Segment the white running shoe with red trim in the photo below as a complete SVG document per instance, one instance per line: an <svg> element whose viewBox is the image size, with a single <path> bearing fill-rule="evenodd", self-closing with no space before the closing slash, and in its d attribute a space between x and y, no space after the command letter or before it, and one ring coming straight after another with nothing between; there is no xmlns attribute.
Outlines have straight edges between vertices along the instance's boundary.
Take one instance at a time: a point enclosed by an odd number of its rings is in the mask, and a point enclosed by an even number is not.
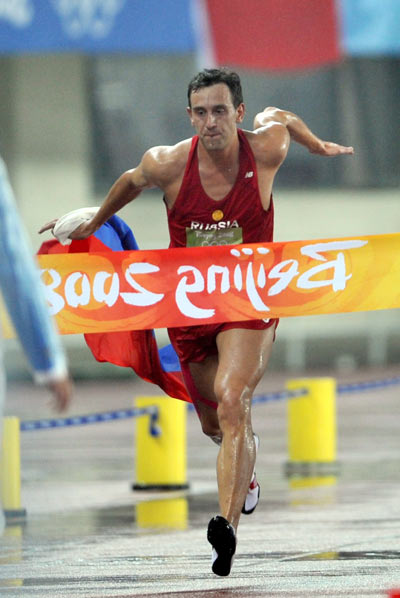
<svg viewBox="0 0 400 598"><path fill-rule="evenodd" d="M260 487L257 481L255 469L254 469L252 477L244 504L242 509L242 513L248 515L252 513L255 509L258 503L260 494ZM259 438L257 434L254 434L254 437L256 452L257 455L259 444Z"/></svg>

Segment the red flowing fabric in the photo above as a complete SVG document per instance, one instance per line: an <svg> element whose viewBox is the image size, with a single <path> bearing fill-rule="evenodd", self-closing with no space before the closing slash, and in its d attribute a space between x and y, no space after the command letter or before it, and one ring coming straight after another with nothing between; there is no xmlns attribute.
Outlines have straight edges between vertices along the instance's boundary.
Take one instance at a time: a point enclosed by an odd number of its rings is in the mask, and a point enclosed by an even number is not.
<svg viewBox="0 0 400 598"><path fill-rule="evenodd" d="M139 377L158 386L171 397L191 402L180 371L174 372L165 372L161 366L156 339L152 330L120 331L116 332L84 334L85 340L96 360L100 362L108 362L118 366L132 368ZM83 253L113 251L93 235L88 239L81 241L74 241L68 246L64 246L54 240L43 243L37 254L74 253Z"/></svg>

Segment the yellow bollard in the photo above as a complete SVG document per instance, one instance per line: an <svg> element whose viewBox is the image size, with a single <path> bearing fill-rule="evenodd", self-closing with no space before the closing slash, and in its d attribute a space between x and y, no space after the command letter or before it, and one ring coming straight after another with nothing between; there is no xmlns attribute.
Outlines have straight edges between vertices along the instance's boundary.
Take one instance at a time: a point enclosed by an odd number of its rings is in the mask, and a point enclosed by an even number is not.
<svg viewBox="0 0 400 598"><path fill-rule="evenodd" d="M135 407L140 408L152 406L157 406L159 410L159 418L158 423L161 433L158 437L152 436L149 431L149 418L145 416L135 418L135 482L133 486L133 490L174 490L188 488L186 477L186 417L187 407L184 401L165 397L142 397L135 400Z"/></svg>
<svg viewBox="0 0 400 598"><path fill-rule="evenodd" d="M18 417L3 417L3 434L2 449L0 459L0 479L2 503L5 515L7 520L18 520L25 517L26 513L25 509L21 508L21 480L20 449L20 423Z"/></svg>
<svg viewBox="0 0 400 598"><path fill-rule="evenodd" d="M306 389L308 393L288 400L288 443L289 461L285 470L289 476L298 475L319 475L336 474L338 467L336 459L336 407L335 403L336 387L336 381L332 378L305 378L287 381L286 388L291 391Z"/></svg>
<svg viewBox="0 0 400 598"><path fill-rule="evenodd" d="M143 528L150 528L155 529L166 528L180 530L187 529L188 513L188 503L186 497L141 502L136 505L136 519L138 527Z"/></svg>

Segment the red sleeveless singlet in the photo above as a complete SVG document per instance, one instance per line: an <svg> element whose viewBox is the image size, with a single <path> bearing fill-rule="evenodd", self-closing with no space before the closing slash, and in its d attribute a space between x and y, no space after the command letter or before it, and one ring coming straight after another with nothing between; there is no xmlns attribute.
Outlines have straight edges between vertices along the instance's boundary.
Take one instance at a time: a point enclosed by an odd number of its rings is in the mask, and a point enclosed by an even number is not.
<svg viewBox="0 0 400 598"><path fill-rule="evenodd" d="M217 201L210 198L203 189L199 173L197 152L198 136L193 137L181 187L173 207L167 210L170 239L170 247L198 246L261 242L269 242L273 240L273 218L274 214L272 198L269 209L264 211L259 193L255 159L244 133L238 129L240 143L238 176L232 188L225 198ZM197 389L190 371L188 363L202 361L211 355L218 353L216 339L219 333L234 328L243 328L260 330L277 326L278 320L270 319L187 326L168 329L169 337L180 360L182 373L188 390L195 406L199 400L216 409L217 404L201 395Z"/></svg>
<svg viewBox="0 0 400 598"><path fill-rule="evenodd" d="M197 152L198 136L193 137L181 187L173 207L167 210L170 239L170 247L201 246L264 242L273 241L273 229L274 211L272 197L269 209L264 211L259 192L255 158L243 130L238 129L240 145L239 156L239 171L233 187L222 200L214 200L207 195L202 186L200 178Z"/></svg>

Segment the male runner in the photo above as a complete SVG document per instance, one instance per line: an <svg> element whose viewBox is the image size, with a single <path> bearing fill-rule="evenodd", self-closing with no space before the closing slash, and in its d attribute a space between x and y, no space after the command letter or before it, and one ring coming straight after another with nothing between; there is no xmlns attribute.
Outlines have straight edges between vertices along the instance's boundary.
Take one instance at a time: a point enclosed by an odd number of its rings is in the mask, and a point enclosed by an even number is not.
<svg viewBox="0 0 400 598"><path fill-rule="evenodd" d="M272 185L275 175L287 154L291 138L313 153L328 156L353 153L353 149L319 139L298 116L290 112L270 107L255 116L253 132L238 129L245 113L240 80L237 74L226 69L207 69L195 75L188 87L188 114L197 135L171 146L156 146L147 151L137 167L124 173L114 184L97 214L70 234L71 239L83 239L91 235L116 212L139 195L144 188L157 187L163 191L167 211L171 243L170 247L243 243L272 241L273 233ZM248 513L253 511L258 501L259 489L254 473L257 437L253 435L251 420L251 402L253 393L266 368L274 339L277 320L270 319L169 329L170 339L180 359L184 379L197 410L204 433L220 445L217 463L217 473L220 513L209 522L208 539L213 548L212 571L218 575L229 575L236 547L236 532L241 512ZM42 227L41 232L54 227L54 221Z"/></svg>

